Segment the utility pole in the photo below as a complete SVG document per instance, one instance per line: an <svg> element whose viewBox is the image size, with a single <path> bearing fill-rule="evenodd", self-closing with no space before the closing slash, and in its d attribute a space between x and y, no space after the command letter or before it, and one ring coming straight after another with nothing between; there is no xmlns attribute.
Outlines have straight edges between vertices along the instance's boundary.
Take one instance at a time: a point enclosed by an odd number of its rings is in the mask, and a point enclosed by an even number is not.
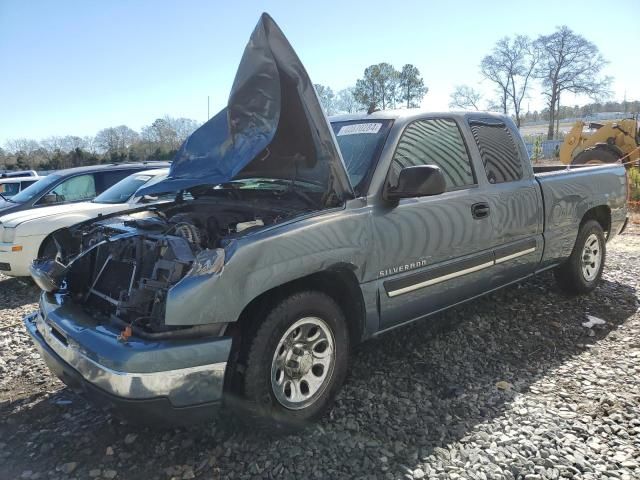
<svg viewBox="0 0 640 480"><path fill-rule="evenodd" d="M210 96L207 96L207 122L210 118Z"/></svg>

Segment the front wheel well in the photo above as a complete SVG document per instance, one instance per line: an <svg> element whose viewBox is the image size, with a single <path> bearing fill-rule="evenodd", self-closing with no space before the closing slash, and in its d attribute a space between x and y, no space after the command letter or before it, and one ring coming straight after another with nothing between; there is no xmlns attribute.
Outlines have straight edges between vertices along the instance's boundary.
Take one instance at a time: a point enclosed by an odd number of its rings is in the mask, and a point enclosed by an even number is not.
<svg viewBox="0 0 640 480"><path fill-rule="evenodd" d="M610 232L611 224L611 211L609 207L605 205L601 205L590 209L583 215L580 226L584 225L587 221L592 220L597 221L608 236Z"/></svg>
<svg viewBox="0 0 640 480"><path fill-rule="evenodd" d="M347 266L340 266L312 274L286 283L262 293L248 304L243 310L236 322L229 324L227 334L234 336L244 336L256 327L260 318L264 318L269 309L286 297L294 293L307 290L313 290L323 292L332 298L336 302L343 312L346 320L350 339L352 344L357 344L361 339L364 331L365 311L364 301L360 287L354 272Z"/></svg>

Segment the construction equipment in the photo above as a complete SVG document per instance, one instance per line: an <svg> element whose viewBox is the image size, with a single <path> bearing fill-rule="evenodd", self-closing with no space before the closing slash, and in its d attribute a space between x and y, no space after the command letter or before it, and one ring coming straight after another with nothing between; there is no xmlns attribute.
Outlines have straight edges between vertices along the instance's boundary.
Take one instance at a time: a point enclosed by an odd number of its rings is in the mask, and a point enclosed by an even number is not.
<svg viewBox="0 0 640 480"><path fill-rule="evenodd" d="M636 164L640 159L640 132L638 128L638 117L608 122L594 122L586 123L582 121L576 122L560 147L559 152L560 161L566 165L614 163L622 159L627 164Z"/></svg>

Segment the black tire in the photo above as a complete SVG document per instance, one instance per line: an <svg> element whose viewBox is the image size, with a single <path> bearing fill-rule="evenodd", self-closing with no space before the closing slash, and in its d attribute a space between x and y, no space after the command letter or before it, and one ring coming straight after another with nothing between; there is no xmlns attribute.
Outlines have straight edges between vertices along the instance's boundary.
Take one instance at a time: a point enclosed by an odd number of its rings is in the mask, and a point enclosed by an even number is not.
<svg viewBox="0 0 640 480"><path fill-rule="evenodd" d="M241 414L243 420L251 426L268 427L283 430L299 429L321 417L330 406L343 382L347 373L350 350L349 334L343 312L332 298L323 293L315 291L303 291L286 297L269 310L266 316L246 341L241 343L243 351L239 352L239 362L233 375L237 379L237 385L241 398L227 397L227 405ZM309 397L312 403L298 409L286 408L277 397L272 384L272 362L276 361L276 350L289 329L304 318L317 318L322 320L331 331L335 354L332 368L322 383L323 387ZM303 380L298 380L298 386L302 385Z"/></svg>
<svg viewBox="0 0 640 480"><path fill-rule="evenodd" d="M599 164L605 164L616 163L620 158L612 152L603 148L594 148L592 149L586 150L578 154L572 161L572 165Z"/></svg>
<svg viewBox="0 0 640 480"><path fill-rule="evenodd" d="M594 220L588 220L580 227L576 241L570 256L564 263L557 267L554 272L557 283L561 290L571 294L582 294L591 292L597 285L601 278L606 258L606 244L603 230L600 224ZM597 239L597 246L601 254L599 265L591 269L592 275L588 277L583 268L583 255L587 241L591 241L593 234Z"/></svg>

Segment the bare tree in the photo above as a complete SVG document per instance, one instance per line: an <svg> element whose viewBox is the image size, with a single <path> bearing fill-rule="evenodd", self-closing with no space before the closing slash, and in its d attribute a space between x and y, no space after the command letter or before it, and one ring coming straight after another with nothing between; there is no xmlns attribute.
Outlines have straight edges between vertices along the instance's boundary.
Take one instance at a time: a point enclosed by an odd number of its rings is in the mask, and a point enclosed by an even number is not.
<svg viewBox="0 0 640 480"><path fill-rule="evenodd" d="M327 115L334 115L336 112L336 98L334 93L331 87L320 84L314 84L315 89L321 104Z"/></svg>
<svg viewBox="0 0 640 480"><path fill-rule="evenodd" d="M125 125L119 125L121 126L105 128L96 134L95 141L96 145L103 151L110 154L126 154L128 148L139 139L139 134Z"/></svg>
<svg viewBox="0 0 640 480"><path fill-rule="evenodd" d="M176 130L169 120L165 117L156 119L151 125L142 128L142 138L148 142L174 149L179 147L180 142L178 134Z"/></svg>
<svg viewBox="0 0 640 480"><path fill-rule="evenodd" d="M356 99L354 93L356 88L352 87L348 87L350 88L343 89L338 92L336 98L336 108L338 112L345 113L354 113L363 109L363 107Z"/></svg>
<svg viewBox="0 0 640 480"><path fill-rule="evenodd" d="M494 55L487 55L482 59L480 67L482 76L488 80L495 84L499 99L500 109L504 114L508 114L509 82L509 77L500 59Z"/></svg>
<svg viewBox="0 0 640 480"><path fill-rule="evenodd" d="M201 124L195 120L182 117L174 118L169 116L165 116L164 119L171 127L175 131L178 143L177 147L179 147Z"/></svg>
<svg viewBox="0 0 640 480"><path fill-rule="evenodd" d="M466 85L456 85L454 90L450 95L450 100L449 107L454 108L471 109L480 110L479 103L482 97L481 93L477 91L473 88Z"/></svg>
<svg viewBox="0 0 640 480"><path fill-rule="evenodd" d="M23 138L16 139L10 139L6 141L5 146L8 151L14 153L20 153L24 155L29 155L41 148L40 144L36 141L31 139Z"/></svg>
<svg viewBox="0 0 640 480"><path fill-rule="evenodd" d="M418 68L411 64L405 64L399 74L400 100L406 103L406 108L411 108L418 107L424 97L428 92L428 87L424 86L424 81L421 76Z"/></svg>
<svg viewBox="0 0 640 480"><path fill-rule="evenodd" d="M595 99L609 95L610 77L601 77L601 70L607 63L600 53L596 45L574 32L566 26L560 26L553 34L540 36L536 42L541 54L540 63L535 72L537 77L541 80L544 89L543 93L547 98L550 114L547 137L552 140L554 136L554 125L560 105L560 97L562 93L567 92L586 95Z"/></svg>
<svg viewBox="0 0 640 480"><path fill-rule="evenodd" d="M494 47L492 53L484 57L481 63L481 72L484 77L495 84L499 94L502 112L506 114L510 106L513 111L518 128L521 122L521 108L522 102L526 95L535 68L539 60L539 54L536 43L531 41L527 36L518 35L513 38L505 37L499 40Z"/></svg>

